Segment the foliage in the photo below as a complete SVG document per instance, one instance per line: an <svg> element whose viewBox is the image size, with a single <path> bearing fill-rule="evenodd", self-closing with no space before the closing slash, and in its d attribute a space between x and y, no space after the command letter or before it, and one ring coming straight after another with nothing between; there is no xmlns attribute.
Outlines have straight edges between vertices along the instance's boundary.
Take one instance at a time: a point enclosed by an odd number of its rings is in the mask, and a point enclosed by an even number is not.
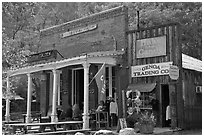
<svg viewBox="0 0 204 137"><path fill-rule="evenodd" d="M143 111L145 112L141 112L140 117L141 115L139 122L139 124L151 124L156 125L156 120L153 114L154 113L147 112L149 111Z"/></svg>

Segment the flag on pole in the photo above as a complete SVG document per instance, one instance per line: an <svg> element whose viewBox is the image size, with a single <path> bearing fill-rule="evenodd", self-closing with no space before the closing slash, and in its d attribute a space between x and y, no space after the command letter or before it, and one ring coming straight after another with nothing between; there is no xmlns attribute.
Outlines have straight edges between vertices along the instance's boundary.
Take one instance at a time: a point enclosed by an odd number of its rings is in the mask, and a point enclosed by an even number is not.
<svg viewBox="0 0 204 137"><path fill-rule="evenodd" d="M104 100L105 102L106 96L106 88L105 73L105 63L104 63L99 70L95 77L98 88L99 101L102 100Z"/></svg>

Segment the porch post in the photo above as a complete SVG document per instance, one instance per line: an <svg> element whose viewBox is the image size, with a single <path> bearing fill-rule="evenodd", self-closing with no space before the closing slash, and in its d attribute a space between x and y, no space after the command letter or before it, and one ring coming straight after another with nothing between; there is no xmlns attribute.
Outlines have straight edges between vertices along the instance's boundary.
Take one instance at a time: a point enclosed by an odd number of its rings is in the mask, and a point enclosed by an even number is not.
<svg viewBox="0 0 204 137"><path fill-rule="evenodd" d="M7 89L6 102L6 110L5 117L5 121L8 121L6 122L10 121L10 100L8 94L9 96L10 91L10 87L9 76L7 76Z"/></svg>
<svg viewBox="0 0 204 137"><path fill-rule="evenodd" d="M26 119L26 123L30 123L31 115L31 104L32 90L32 78L30 73L27 74L28 78L28 82L27 93L27 110Z"/></svg>
<svg viewBox="0 0 204 137"><path fill-rule="evenodd" d="M112 90L112 66L109 66L109 97L113 97L113 96L112 93L113 95Z"/></svg>
<svg viewBox="0 0 204 137"><path fill-rule="evenodd" d="M57 81L58 83L57 78L58 80L57 74L58 74L56 69L52 70L53 72L53 77L54 75L53 82L53 96L52 107L51 122L57 122L57 118L56 107L57 93Z"/></svg>
<svg viewBox="0 0 204 137"><path fill-rule="evenodd" d="M88 110L89 112L89 105L88 107L89 103L89 85L88 87L89 83L89 68L90 64L86 63L83 64L84 70L84 106L83 121L83 129L88 129L89 127L89 115Z"/></svg>
<svg viewBox="0 0 204 137"><path fill-rule="evenodd" d="M56 105L60 106L60 76L61 72L59 71L58 70L58 74L57 79L58 77L57 82L58 80L57 86L57 91L58 89L57 93L58 91L57 96L57 100L58 104Z"/></svg>

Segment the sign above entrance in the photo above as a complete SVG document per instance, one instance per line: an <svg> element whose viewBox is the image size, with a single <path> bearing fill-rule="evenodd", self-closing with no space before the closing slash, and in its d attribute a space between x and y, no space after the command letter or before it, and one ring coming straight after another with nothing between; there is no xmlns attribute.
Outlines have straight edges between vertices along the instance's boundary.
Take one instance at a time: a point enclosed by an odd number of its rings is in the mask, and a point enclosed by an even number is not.
<svg viewBox="0 0 204 137"><path fill-rule="evenodd" d="M54 58L56 59L57 55L57 50L51 50L47 51L39 53L33 54L27 57L27 61L28 63L35 62L39 61L46 60Z"/></svg>
<svg viewBox="0 0 204 137"><path fill-rule="evenodd" d="M149 64L136 66L132 66L131 69L131 76L134 77L143 77L152 76L165 75L169 75L169 71L170 65L174 62L165 62L163 63Z"/></svg>
<svg viewBox="0 0 204 137"><path fill-rule="evenodd" d="M179 68L177 66L173 65L171 65L169 71L169 75L172 80L177 80L179 77Z"/></svg>
<svg viewBox="0 0 204 137"><path fill-rule="evenodd" d="M161 36L159 37L149 38L145 39L137 40L136 49L136 58L143 58L154 57L159 56L166 55L166 36Z"/></svg>
<svg viewBox="0 0 204 137"><path fill-rule="evenodd" d="M68 37L70 36L79 34L85 32L93 30L97 28L97 24L93 24L95 25L89 25L83 28L81 28L73 30L63 33L61 37L63 38Z"/></svg>

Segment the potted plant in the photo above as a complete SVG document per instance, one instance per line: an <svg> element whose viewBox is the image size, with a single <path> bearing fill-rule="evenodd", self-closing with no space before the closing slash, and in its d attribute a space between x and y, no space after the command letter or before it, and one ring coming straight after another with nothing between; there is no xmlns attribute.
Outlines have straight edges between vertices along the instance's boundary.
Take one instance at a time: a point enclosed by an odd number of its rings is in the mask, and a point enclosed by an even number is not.
<svg viewBox="0 0 204 137"><path fill-rule="evenodd" d="M140 118L138 123L139 125L140 134L141 133L145 134L149 134L153 133L154 129L154 127L156 124L156 120L152 112L151 114L149 111L143 111L145 112L141 112Z"/></svg>

